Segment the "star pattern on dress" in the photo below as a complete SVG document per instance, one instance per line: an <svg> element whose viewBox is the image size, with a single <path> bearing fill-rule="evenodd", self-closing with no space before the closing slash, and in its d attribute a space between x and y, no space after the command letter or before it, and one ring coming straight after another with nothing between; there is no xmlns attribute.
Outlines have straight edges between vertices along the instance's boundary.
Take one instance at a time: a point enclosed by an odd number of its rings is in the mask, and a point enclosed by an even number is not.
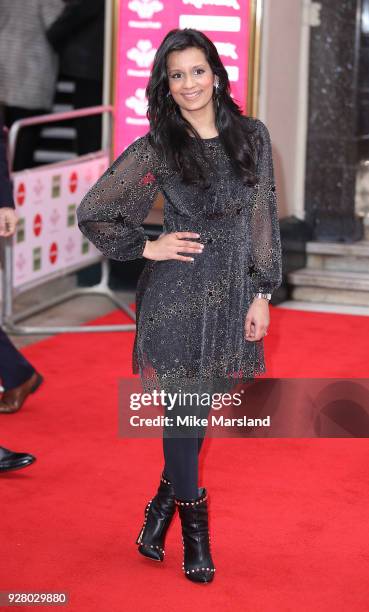
<svg viewBox="0 0 369 612"><path fill-rule="evenodd" d="M115 218L115 219L118 223L125 224L127 219L127 216L124 216L121 211L119 211Z"/></svg>
<svg viewBox="0 0 369 612"><path fill-rule="evenodd" d="M255 266L256 265L252 264L248 266L248 274L250 277L254 277L252 276L256 275L256 271Z"/></svg>

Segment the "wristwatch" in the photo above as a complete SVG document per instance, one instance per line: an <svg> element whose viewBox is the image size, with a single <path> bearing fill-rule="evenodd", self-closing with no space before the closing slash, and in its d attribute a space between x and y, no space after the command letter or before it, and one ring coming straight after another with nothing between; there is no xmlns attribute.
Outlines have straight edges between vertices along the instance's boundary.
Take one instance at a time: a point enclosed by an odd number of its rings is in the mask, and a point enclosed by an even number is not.
<svg viewBox="0 0 369 612"><path fill-rule="evenodd" d="M254 298L263 298L269 301L271 300L272 294L270 293L263 293L259 292L254 295Z"/></svg>

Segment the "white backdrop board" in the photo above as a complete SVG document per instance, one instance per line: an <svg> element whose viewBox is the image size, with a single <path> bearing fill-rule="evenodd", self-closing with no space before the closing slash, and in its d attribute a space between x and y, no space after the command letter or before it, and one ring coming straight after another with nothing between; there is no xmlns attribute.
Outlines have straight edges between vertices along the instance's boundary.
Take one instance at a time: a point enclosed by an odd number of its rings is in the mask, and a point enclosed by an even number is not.
<svg viewBox="0 0 369 612"><path fill-rule="evenodd" d="M55 277L83 267L102 256L95 248L79 231L76 218L76 209L81 200L89 189L109 166L109 156L101 153L98 157L85 159L68 164L49 166L13 173L14 189L14 197L19 218L16 234L13 239L13 289L20 291L23 286L28 287L46 281L48 277Z"/></svg>

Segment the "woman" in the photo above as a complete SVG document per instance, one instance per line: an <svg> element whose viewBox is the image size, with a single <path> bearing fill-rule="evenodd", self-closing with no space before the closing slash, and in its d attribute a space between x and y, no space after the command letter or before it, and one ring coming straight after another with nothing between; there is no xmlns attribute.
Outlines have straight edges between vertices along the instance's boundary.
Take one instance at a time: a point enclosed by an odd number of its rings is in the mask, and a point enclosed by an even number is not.
<svg viewBox="0 0 369 612"><path fill-rule="evenodd" d="M218 389L227 387L227 381L245 381L265 371L262 339L269 325L268 300L281 282L281 248L270 138L266 126L259 120L244 116L231 96L227 73L212 42L202 33L192 29L169 31L157 51L147 91L150 132L130 145L106 172L82 201L77 213L80 229L106 256L120 260L145 257L148 261L139 280L137 291L137 329L133 357L133 371L140 374L144 389ZM137 541L141 554L159 561L163 561L165 535L177 506L182 524L185 577L197 582L211 582L215 571L209 545L207 491L198 487L198 455L204 435L186 436L183 428L172 435L162 435L165 464L157 494L145 507L145 520ZM155 242L148 239L141 225L160 191L164 198L164 232Z"/></svg>

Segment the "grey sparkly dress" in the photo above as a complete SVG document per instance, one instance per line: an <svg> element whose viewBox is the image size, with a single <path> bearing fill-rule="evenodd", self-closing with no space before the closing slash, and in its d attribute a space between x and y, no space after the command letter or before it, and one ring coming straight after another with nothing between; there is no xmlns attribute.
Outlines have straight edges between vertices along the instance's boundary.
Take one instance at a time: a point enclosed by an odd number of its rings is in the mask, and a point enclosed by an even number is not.
<svg viewBox="0 0 369 612"><path fill-rule="evenodd" d="M181 182L179 175L164 163L150 145L147 135L138 139L124 151L85 196L77 209L79 228L106 257L122 261L141 258L147 238L142 224L160 191L164 197L164 232L189 231L201 234L197 241L204 244L203 252L198 254L178 253L195 258L194 263L175 260L147 260L138 282L136 295L137 325L133 354L133 372L140 374L143 390L149 391L189 379L202 381L217 378L244 381L265 372L263 341L247 341L244 336L245 317L255 292L273 292L282 282L281 246L270 136L267 128L259 119L244 118L254 123L263 143L259 150L257 170L258 181L254 187L245 186L236 175L218 137L203 140L206 155L210 156L212 166L211 187L206 190Z"/></svg>

